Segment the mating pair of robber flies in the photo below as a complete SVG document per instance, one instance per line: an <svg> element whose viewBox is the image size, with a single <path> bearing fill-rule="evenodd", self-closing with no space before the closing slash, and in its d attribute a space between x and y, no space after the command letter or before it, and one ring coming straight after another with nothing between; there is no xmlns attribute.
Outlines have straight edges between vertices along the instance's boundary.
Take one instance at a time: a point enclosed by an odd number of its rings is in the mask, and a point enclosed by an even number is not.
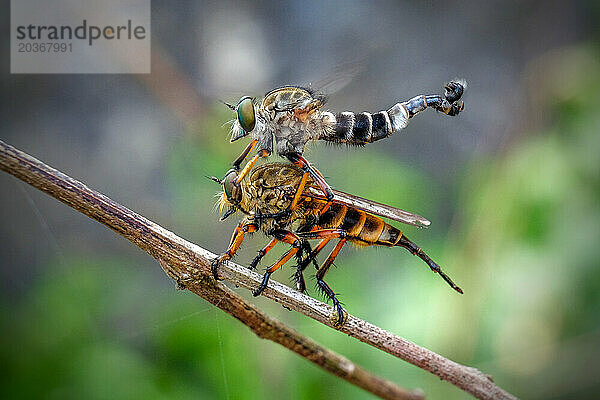
<svg viewBox="0 0 600 400"><path fill-rule="evenodd" d="M427 108L431 108L450 116L456 116L465 108L461 99L465 86L464 82L452 81L446 84L444 95L420 95L373 114L345 112L335 114L322 110L326 98L302 87L286 86L268 92L261 101L243 96L236 106L225 104L237 114L232 127L232 142L250 134L251 141L222 180L212 177L222 185L223 191L220 200L220 209L229 206L221 220L238 211L245 215L235 229L227 250L212 262L213 275L218 279L218 267L221 262L232 258L240 247L245 235L260 230L272 239L260 250L249 266L254 270L263 257L280 241L291 246L274 264L267 268L261 284L253 293L256 297L266 288L271 275L294 256L296 263L294 277L298 291L305 292L306 286L303 273L309 264L315 265L317 287L333 304L335 312L332 321L334 327L341 328L347 316L333 290L323 279L343 246L348 242L361 246L381 245L403 247L420 258L458 292L463 292L423 250L411 241L398 229L383 221L380 216L414 226L425 227L431 223L421 216L332 189L319 171L302 156L306 143L315 140L322 140L338 143L361 145L383 139L404 128L411 118ZM257 161L272 154L274 150L291 163L269 163L255 167ZM320 266L317 262L317 256L332 239L338 241L330 254ZM255 154L242 169L242 163L254 149Z"/></svg>

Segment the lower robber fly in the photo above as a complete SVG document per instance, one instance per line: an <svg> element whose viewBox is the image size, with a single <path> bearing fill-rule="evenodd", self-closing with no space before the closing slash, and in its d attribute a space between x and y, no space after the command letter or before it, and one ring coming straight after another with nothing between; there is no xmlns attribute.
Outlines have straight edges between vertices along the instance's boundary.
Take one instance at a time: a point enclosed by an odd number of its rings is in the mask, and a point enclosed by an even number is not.
<svg viewBox="0 0 600 400"><path fill-rule="evenodd" d="M333 290L323 279L343 246L348 242L361 246L377 245L391 247L398 246L403 247L423 260L433 271L437 273L456 291L464 293L422 249L407 238L400 230L385 222L375 214L390 216L398 221L418 226L426 226L430 222L420 216L335 190L333 201L327 200L309 174L300 168L291 164L269 163L255 168L246 179L238 183L239 171L231 169L223 179L212 178L223 185L220 207L230 206L222 219L239 210L246 215L235 229L227 250L212 262L213 275L218 279L218 266L222 261L231 259L240 247L246 233L252 233L260 230L272 238L251 262L250 269L255 269L263 257L280 241L292 246L277 262L266 269L262 283L252 294L257 297L267 286L270 276L293 257L297 260L295 278L297 289L304 293L306 288L303 272L311 262L317 267L316 278L317 286L334 305L335 311L332 323L337 329L342 326L347 316ZM338 239L337 244L324 262L319 267L315 259L331 239ZM313 249L308 243L312 240L320 240Z"/></svg>
<svg viewBox="0 0 600 400"><path fill-rule="evenodd" d="M464 108L464 103L460 100L467 84L462 81L451 81L444 86L444 95L418 95L406 101L397 103L390 108L373 114L366 112L359 113L343 112L335 114L322 110L327 96L315 94L312 90L296 86L284 86L268 92L263 99L254 99L248 96L243 96L235 106L224 103L237 114L233 121L231 142L251 134L252 140L241 154L233 163L234 169L239 171L242 163L255 147L258 151L238 175L237 183L241 182L259 158L268 157L275 149L280 156L287 159L308 173L329 201L334 197L333 192L318 170L302 156L306 142L320 140L349 145L363 145L385 138L406 127L410 119L427 108L431 108L450 116L457 116Z"/></svg>

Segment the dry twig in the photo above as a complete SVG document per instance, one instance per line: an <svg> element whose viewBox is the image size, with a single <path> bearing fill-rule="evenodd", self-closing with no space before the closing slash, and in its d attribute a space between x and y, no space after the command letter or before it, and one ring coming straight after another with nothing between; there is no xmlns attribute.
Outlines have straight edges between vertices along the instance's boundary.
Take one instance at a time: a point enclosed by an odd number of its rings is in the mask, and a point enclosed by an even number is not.
<svg viewBox="0 0 600 400"><path fill-rule="evenodd" d="M424 396L418 391L409 391L369 373L345 358L319 345L276 320L271 318L222 284L215 282L210 273L210 262L216 255L181 238L101 194L90 189L80 182L50 167L36 159L0 141L0 168L105 225L132 242L158 260L165 272L181 286L197 294L235 317L245 324L259 336L283 345L332 373L383 398L390 399L420 399ZM356 317L349 316L348 321L340 330L346 334L409 362L457 386L480 399L516 399L512 395L495 385L490 377L474 368L463 366ZM272 280L263 295L329 326L332 307ZM220 275L239 286L254 290L263 278L248 269L228 261L220 267Z"/></svg>

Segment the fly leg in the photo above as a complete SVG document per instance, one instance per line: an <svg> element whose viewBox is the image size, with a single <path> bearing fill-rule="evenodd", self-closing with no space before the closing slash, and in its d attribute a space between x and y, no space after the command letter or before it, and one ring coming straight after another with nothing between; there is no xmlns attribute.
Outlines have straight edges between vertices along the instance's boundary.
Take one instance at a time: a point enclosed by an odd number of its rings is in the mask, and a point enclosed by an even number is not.
<svg viewBox="0 0 600 400"><path fill-rule="evenodd" d="M342 327L347 318L347 313L342 307L334 292L328 284L323 279L326 274L333 263L335 259L346 242L347 231L339 229L322 229L301 234L301 237L307 239L323 239L315 249L320 251L328 241L334 238L340 238L340 240L325 261L318 270L316 274L317 287L324 293L327 298L331 300L335 309L335 315L332 316L331 321L334 328L338 329Z"/></svg>
<svg viewBox="0 0 600 400"><path fill-rule="evenodd" d="M303 274L304 270L308 267L308 265L312 262L316 270L320 269L316 261L316 257L325 246L331 239L327 238L328 239L322 239L316 247L310 251L308 255L298 263L294 277L296 282L297 290L304 293L306 289L306 286Z"/></svg>
<svg viewBox="0 0 600 400"><path fill-rule="evenodd" d="M216 280L220 280L218 273L218 268L221 263L226 260L230 260L235 254L240 247L243 241L244 237L246 233L251 233L255 232L259 228L256 224L245 219L237 225L234 231L228 247L227 251L222 254L211 262L211 271L213 276Z"/></svg>
<svg viewBox="0 0 600 400"><path fill-rule="evenodd" d="M300 259L296 267L296 271L293 277L296 282L297 290L303 293L306 291L306 286L303 274L304 271L311 262L312 262L316 270L320 269L316 261L316 257L324 247L332 238L327 238L321 240L321 241L314 250L310 249L308 251L308 255L304 259ZM300 236L317 231L322 229L319 226L315 225L310 231L300 234ZM315 239L312 236L311 239ZM309 243L305 240L307 244Z"/></svg>
<svg viewBox="0 0 600 400"><path fill-rule="evenodd" d="M324 213L327 209L331 206L334 195L332 189L327 183L318 169L310 165L310 163L301 155L297 153L290 153L285 156L293 163L293 164L303 169L307 173L308 173L323 192L327 198L327 202L325 206L321 209L320 214ZM300 190L300 194L302 193Z"/></svg>
<svg viewBox="0 0 600 400"><path fill-rule="evenodd" d="M259 250L257 255L252 261L249 267L250 270L255 270L257 266L262 259L279 241L278 239L274 238L263 248L264 249Z"/></svg>
<svg viewBox="0 0 600 400"><path fill-rule="evenodd" d="M439 274L453 289L462 294L463 294L462 289L455 284L441 269L438 264L437 264L418 246L403 235L402 235L400 239L396 244L397 246L401 246L409 250L412 254L417 256L427 263L431 270Z"/></svg>
<svg viewBox="0 0 600 400"><path fill-rule="evenodd" d="M302 293L306 293L306 285L303 273L306 268L311 261L315 266L316 269L318 269L318 265L315 260L316 254L312 255L314 251L311 247L308 241L303 240L300 251L296 255L297 261L296 270L292 276L292 278L296 284L296 289ZM304 253L306 253L306 257L303 258Z"/></svg>
<svg viewBox="0 0 600 400"><path fill-rule="evenodd" d="M249 268L254 271L262 259L280 240L274 237L263 249L259 250L257 255L252 261ZM302 253L306 251L310 254L312 254L312 250L309 243L307 241L301 240L300 247L296 255L299 265L303 261L302 257ZM304 292L305 290L305 285L304 278L302 274L302 270L307 267L305 267L301 270L298 270L294 275L295 280L299 291ZM284 236L288 231L283 231L279 232L275 231L272 235ZM315 267L318 268L313 258L313 263L315 263Z"/></svg>
<svg viewBox="0 0 600 400"><path fill-rule="evenodd" d="M262 259L280 240L275 236L284 237L286 232L288 231L276 230L270 233L270 234L274 236L273 239L263 248L259 250L257 256L252 260L248 269L255 270L258 265ZM299 251L296 255L297 257L302 255L302 252L305 246L308 246L308 251L311 252L312 250L309 245L307 241L302 241L301 246ZM260 215L254 217L256 218L265 218L264 214Z"/></svg>
<svg viewBox="0 0 600 400"><path fill-rule="evenodd" d="M237 186L244 178L248 173L254 166L260 157L261 158L267 157L271 154L268 150L264 149L258 152L244 167L237 177L235 182ZM244 154L248 152L253 148L254 142L251 142L250 144L238 158L234 163L234 168L236 164ZM239 164L238 167L239 169Z"/></svg>
<svg viewBox="0 0 600 400"><path fill-rule="evenodd" d="M273 272L274 272L282 266L292 257L298 252L302 244L302 240L295 234L289 231L279 229L272 232L273 238L289 244L293 246L274 264L268 268L263 276L263 280L257 289L253 292L253 296L259 296L267 286L269 279Z"/></svg>
<svg viewBox="0 0 600 400"><path fill-rule="evenodd" d="M342 327L347 318L347 312L342 307L334 292L331 288L323 279L341 249L347 240L343 237L337 244L321 267L319 269L316 274L316 280L318 286L328 298L332 300L333 305L338 315L331 318L334 328L338 329Z"/></svg>
<svg viewBox="0 0 600 400"><path fill-rule="evenodd" d="M240 170L240 166L241 164L252 150L257 143L259 141L255 139L253 139L244 150L232 164L235 170L238 171Z"/></svg>

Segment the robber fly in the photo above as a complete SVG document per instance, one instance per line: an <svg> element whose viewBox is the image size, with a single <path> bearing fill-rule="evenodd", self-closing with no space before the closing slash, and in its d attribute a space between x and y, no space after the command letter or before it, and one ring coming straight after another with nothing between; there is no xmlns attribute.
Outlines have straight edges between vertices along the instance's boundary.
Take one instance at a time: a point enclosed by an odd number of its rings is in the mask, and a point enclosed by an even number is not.
<svg viewBox="0 0 600 400"><path fill-rule="evenodd" d="M254 168L247 178L238 185L239 171L231 169L223 179L212 178L222 184L223 190L220 200L220 207L230 207L225 216L240 210L245 216L235 229L227 250L212 263L213 273L218 280L218 263L232 258L240 247L246 233L253 233L260 230L272 239L251 262L250 269L254 269L265 255L279 242L287 243L292 247L276 262L266 270L261 284L252 294L257 297L266 288L271 275L293 257L298 258L294 276L298 290L304 292L306 287L303 272L312 261L317 269L316 278L317 286L334 305L335 311L332 323L336 328L342 326L347 316L333 290L323 279L343 246L348 242L361 246L377 245L391 247L402 246L423 260L432 270L440 275L452 288L461 293L463 292L422 249L408 239L400 230L385 222L367 209L380 210L381 205L358 197L338 191L334 192L333 201L328 201L312 178L301 168L292 164L270 163ZM396 220L418 226L426 226L429 221L415 214L385 206L383 213L393 214ZM331 239L338 239L337 244L324 262L319 267L315 260L318 254ZM312 240L320 240L314 249L307 243Z"/></svg>
<svg viewBox="0 0 600 400"><path fill-rule="evenodd" d="M322 110L326 100L326 96L316 94L309 89L296 86L284 86L268 92L263 99L254 99L248 96L243 96L235 106L224 103L237 114L233 121L231 142L251 134L252 140L242 153L233 163L234 169L239 171L242 163L255 147L259 150L238 175L236 183L240 182L253 167L259 158L270 156L274 148L280 156L287 159L310 174L311 178L330 201L334 198L334 193L317 169L310 164L302 155L306 143L313 140L319 140L352 145L363 145L385 138L402 129L408 124L409 119L429 107L450 116L457 116L465 107L461 100L466 84L460 81L451 81L445 85L445 95L418 95L407 101L397 103L390 108L373 114L366 112L359 113L343 112L335 114Z"/></svg>

